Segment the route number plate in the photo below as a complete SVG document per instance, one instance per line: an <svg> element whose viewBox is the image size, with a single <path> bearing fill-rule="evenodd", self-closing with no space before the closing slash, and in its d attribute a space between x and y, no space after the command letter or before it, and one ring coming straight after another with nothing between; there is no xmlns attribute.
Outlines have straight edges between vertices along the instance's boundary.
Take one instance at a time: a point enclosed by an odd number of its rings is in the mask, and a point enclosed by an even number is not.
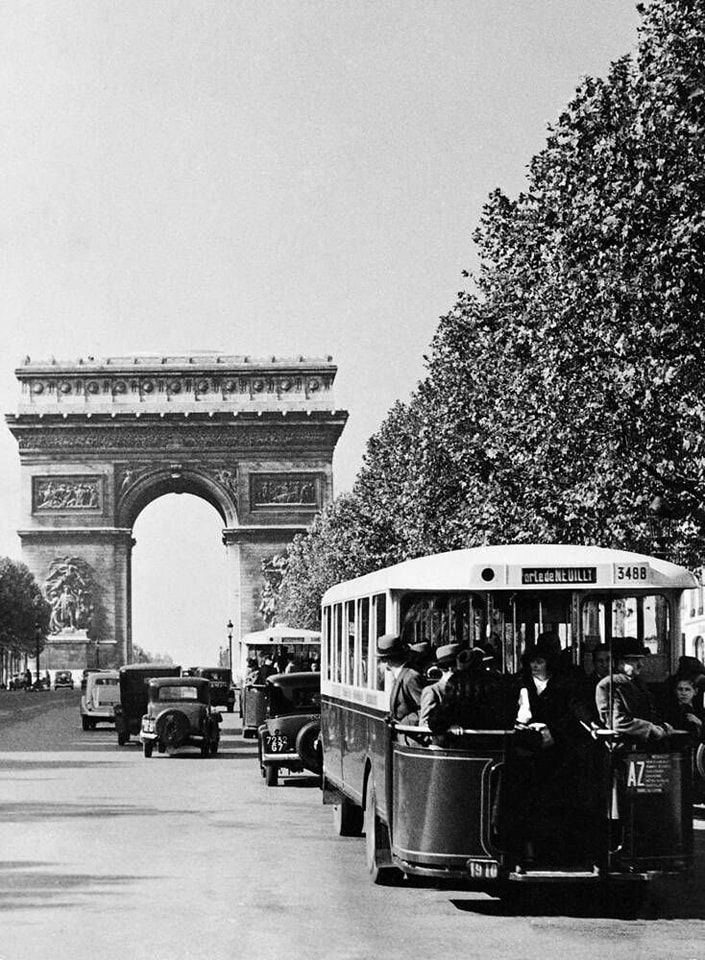
<svg viewBox="0 0 705 960"><path fill-rule="evenodd" d="M496 861L476 860L471 859L467 861L467 868L469 875L472 879L497 879L498 875L498 864Z"/></svg>

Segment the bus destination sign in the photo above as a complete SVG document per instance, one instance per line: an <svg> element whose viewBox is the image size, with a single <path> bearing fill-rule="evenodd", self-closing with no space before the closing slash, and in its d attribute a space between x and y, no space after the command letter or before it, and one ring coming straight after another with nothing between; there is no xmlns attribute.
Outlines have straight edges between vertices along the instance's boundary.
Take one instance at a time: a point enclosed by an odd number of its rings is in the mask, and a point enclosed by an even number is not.
<svg viewBox="0 0 705 960"><path fill-rule="evenodd" d="M560 568L522 568L522 585L559 585L592 584L597 583L597 567L562 567Z"/></svg>

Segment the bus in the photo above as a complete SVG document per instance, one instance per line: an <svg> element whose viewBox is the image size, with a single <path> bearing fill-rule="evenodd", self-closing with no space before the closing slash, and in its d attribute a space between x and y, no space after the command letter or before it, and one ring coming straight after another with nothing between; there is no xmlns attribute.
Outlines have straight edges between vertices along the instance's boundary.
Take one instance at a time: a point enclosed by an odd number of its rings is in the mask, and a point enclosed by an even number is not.
<svg viewBox="0 0 705 960"><path fill-rule="evenodd" d="M240 712L242 720L242 734L245 739L256 737L257 731L265 716L265 689L264 682L267 676L285 672L288 663L294 672L318 671L320 667L320 632L279 624L243 635L238 644L235 661L234 682L240 693Z"/></svg>
<svg viewBox="0 0 705 960"><path fill-rule="evenodd" d="M555 881L649 880L664 874L687 874L692 865L691 749L686 734L674 734L656 748L625 744L612 730L579 721L575 763L564 786L542 812L555 840L549 852L524 859L516 828L525 789L535 775L533 755L512 718L501 717L484 729L462 729L451 743L435 742L427 728L395 723L388 714L392 676L376 659L376 643L383 634L397 634L407 644L482 646L505 690L518 691L523 654L547 633L560 641L562 663L587 684L596 649L611 648L615 638L637 638L644 651L642 676L656 692L675 670L681 646L679 608L682 591L694 587L691 572L664 560L625 551L589 546L519 544L470 548L407 561L330 588L322 599L321 737L323 802L334 807L334 828L337 835L365 835L366 862L372 881L381 884L416 876L448 879L489 887L501 894L522 884Z"/></svg>

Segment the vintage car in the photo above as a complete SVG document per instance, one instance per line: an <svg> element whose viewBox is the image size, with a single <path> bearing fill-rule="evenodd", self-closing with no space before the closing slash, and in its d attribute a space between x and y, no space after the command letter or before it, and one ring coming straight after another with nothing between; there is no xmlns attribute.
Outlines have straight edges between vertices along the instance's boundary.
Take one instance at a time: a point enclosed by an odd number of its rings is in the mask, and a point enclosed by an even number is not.
<svg viewBox="0 0 705 960"><path fill-rule="evenodd" d="M179 678L181 671L180 666L169 665L161 663L140 663L121 667L119 671L120 701L115 707L115 727L117 735L118 745L122 746L129 742L130 736L140 734L142 719L147 710L148 696L148 680L153 677L166 677Z"/></svg>
<svg viewBox="0 0 705 960"><path fill-rule="evenodd" d="M73 689L74 685L73 677L71 671L67 670L60 670L55 672L54 683L54 689L66 688Z"/></svg>
<svg viewBox="0 0 705 960"><path fill-rule="evenodd" d="M320 674L311 672L277 674L268 678L264 685L264 695L266 718L258 728L258 752L261 772L268 786L277 786L280 769L286 768L290 773L301 772L306 769L318 775L321 771L318 743L320 728Z"/></svg>
<svg viewBox="0 0 705 960"><path fill-rule="evenodd" d="M87 675L85 691L81 698L80 711L83 731L94 729L98 722L115 723L115 706L120 702L119 677L118 671L91 672Z"/></svg>
<svg viewBox="0 0 705 960"><path fill-rule="evenodd" d="M231 681L231 670L223 667L194 667L189 670L189 676L205 678L211 682L211 703L212 707L222 706L230 713L234 712L235 696L235 691Z"/></svg>
<svg viewBox="0 0 705 960"><path fill-rule="evenodd" d="M148 685L148 709L142 720L140 736L145 758L151 757L156 744L158 752L173 754L178 748L189 745L198 745L202 757L216 754L219 747L221 714L212 708L210 683L206 678L182 677L178 678L151 678Z"/></svg>

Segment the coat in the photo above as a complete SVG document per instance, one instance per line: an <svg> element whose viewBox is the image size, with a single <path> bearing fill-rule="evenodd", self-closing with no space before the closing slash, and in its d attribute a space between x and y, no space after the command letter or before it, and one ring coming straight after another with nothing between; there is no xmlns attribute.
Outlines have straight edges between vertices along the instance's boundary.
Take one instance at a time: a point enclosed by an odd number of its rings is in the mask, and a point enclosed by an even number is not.
<svg viewBox="0 0 705 960"><path fill-rule="evenodd" d="M631 678L621 673L601 679L596 688L595 695L597 708L602 724L637 742L644 743L651 739L661 739L665 730L656 721L654 701L645 685L637 678ZM612 699L612 708L610 717L610 699Z"/></svg>
<svg viewBox="0 0 705 960"><path fill-rule="evenodd" d="M424 685L423 677L418 670L407 664L402 666L398 675L395 679L390 694L390 712L393 720L406 724L419 724L419 711L422 692Z"/></svg>

